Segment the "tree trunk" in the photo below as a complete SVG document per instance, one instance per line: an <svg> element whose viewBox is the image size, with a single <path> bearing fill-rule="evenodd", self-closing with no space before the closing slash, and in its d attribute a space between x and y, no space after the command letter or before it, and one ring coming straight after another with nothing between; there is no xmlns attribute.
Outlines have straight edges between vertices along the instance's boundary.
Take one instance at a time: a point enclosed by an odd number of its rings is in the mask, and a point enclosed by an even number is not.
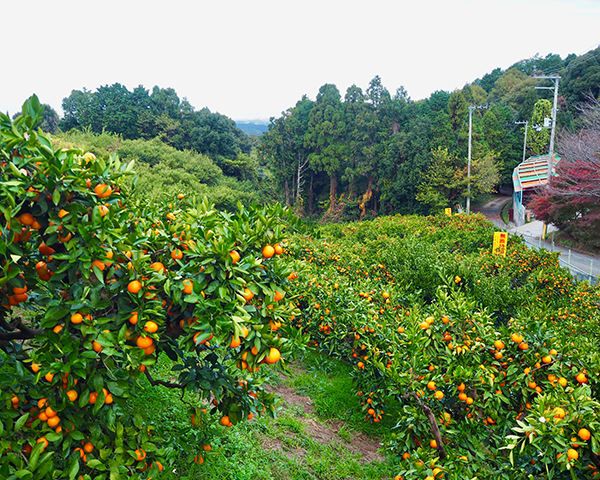
<svg viewBox="0 0 600 480"><path fill-rule="evenodd" d="M332 213L336 205L337 193L337 178L335 174L330 175L330 202L329 211Z"/></svg>
<svg viewBox="0 0 600 480"><path fill-rule="evenodd" d="M285 191L286 201L286 205L290 206L290 191L288 181L288 179L285 179Z"/></svg>
<svg viewBox="0 0 600 480"><path fill-rule="evenodd" d="M296 184L296 189L297 187L295 199L296 202L300 200L302 192L302 187L304 183L303 174L305 169L308 164L308 159L307 157L303 159L299 158L298 161L297 177Z"/></svg>

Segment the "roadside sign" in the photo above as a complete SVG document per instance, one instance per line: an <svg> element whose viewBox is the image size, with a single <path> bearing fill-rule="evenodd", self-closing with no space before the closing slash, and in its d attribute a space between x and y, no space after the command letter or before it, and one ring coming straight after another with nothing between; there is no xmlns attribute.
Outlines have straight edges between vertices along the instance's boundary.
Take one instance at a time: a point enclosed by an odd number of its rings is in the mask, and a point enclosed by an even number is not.
<svg viewBox="0 0 600 480"><path fill-rule="evenodd" d="M494 232L493 242L492 255L501 255L506 258L507 246L508 232Z"/></svg>

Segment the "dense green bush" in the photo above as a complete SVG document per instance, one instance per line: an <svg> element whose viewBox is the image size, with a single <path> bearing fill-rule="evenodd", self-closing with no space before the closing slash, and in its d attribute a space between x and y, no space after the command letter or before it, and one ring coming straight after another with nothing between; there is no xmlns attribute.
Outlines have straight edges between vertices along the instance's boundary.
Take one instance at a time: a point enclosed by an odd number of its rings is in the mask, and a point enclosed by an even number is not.
<svg viewBox="0 0 600 480"><path fill-rule="evenodd" d="M100 158L105 158L109 155L115 153L124 161L136 160L137 166L136 192L140 197L155 200L170 198L178 194L194 195L204 197L221 209L232 211L236 209L238 201L245 205L271 198L273 182L270 175L259 167L256 161L250 157L243 156L233 161L222 159L218 161L233 165L231 173L237 176L227 176L215 162L207 156L190 150L180 151L166 144L157 138L150 140L123 140L120 136L106 133L98 134L87 131L72 130L66 133L59 134L55 139L58 145L65 147L77 145L93 153Z"/></svg>

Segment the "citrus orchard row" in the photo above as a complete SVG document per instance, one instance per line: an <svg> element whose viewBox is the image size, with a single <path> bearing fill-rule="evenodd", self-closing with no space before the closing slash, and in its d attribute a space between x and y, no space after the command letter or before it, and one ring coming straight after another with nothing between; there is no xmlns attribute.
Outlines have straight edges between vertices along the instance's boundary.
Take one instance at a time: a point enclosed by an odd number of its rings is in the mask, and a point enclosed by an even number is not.
<svg viewBox="0 0 600 480"><path fill-rule="evenodd" d="M392 422L395 434L385 448L399 462L397 479L532 478L600 478L599 361L598 357L600 289L576 281L559 267L556 254L528 249L519 238L510 237L507 258L490 255L494 228L481 217L459 215L451 217L389 217L359 224L323 226L321 239L295 237L290 250L308 265L299 282L301 316L295 324L311 337L310 345L326 353L347 359L354 364L357 399L368 422Z"/></svg>

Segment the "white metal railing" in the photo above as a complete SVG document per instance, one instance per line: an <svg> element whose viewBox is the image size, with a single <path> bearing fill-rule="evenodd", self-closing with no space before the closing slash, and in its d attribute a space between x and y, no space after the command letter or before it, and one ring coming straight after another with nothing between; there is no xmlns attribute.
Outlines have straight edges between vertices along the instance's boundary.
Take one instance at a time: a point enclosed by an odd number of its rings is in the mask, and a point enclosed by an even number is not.
<svg viewBox="0 0 600 480"><path fill-rule="evenodd" d="M560 251L559 262L562 267L569 269L572 274L580 280L587 280L590 284L595 285L599 284L599 276L593 274L594 259L590 259L590 267L588 272L579 267L571 263L571 256L572 252L569 248L567 258L562 255L563 251ZM554 240L548 242L542 239L542 237L534 237L532 233L526 230L518 233L524 238L526 244L538 248L546 248L548 244L551 247L547 249L553 252L555 251L555 247ZM526 236L530 237L530 242L525 238Z"/></svg>

